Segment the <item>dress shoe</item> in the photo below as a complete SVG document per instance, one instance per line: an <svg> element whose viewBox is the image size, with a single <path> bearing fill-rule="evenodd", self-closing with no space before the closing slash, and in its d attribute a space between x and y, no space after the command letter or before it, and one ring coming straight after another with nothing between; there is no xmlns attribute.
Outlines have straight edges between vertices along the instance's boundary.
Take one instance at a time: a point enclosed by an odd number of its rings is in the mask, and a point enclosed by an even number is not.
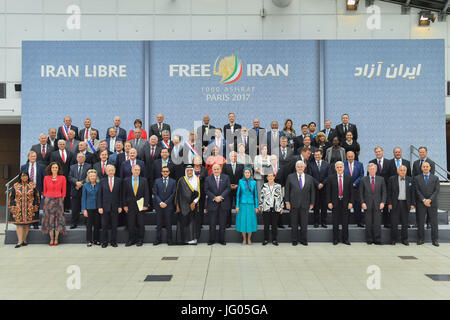
<svg viewBox="0 0 450 320"><path fill-rule="evenodd" d="M422 240L418 240L417 243L417 245L423 245L424 243L424 241Z"/></svg>
<svg viewBox="0 0 450 320"><path fill-rule="evenodd" d="M402 243L403 244L406 246L409 246L409 244L408 240L403 240Z"/></svg>
<svg viewBox="0 0 450 320"><path fill-rule="evenodd" d="M226 243L227 242L223 241L218 243L222 244L220 245L226 245Z"/></svg>
<svg viewBox="0 0 450 320"><path fill-rule="evenodd" d="M318 228L319 226L319 224L314 224L314 228Z"/></svg>
<svg viewBox="0 0 450 320"><path fill-rule="evenodd" d="M426 227L426 229L431 229L431 225L429 224L427 224Z"/></svg>
<svg viewBox="0 0 450 320"><path fill-rule="evenodd" d="M362 228L366 227L364 225L360 223L361 224L357 224L358 227Z"/></svg>
<svg viewBox="0 0 450 320"><path fill-rule="evenodd" d="M92 243L90 241L88 244L87 242L87 247L92 247Z"/></svg>
<svg viewBox="0 0 450 320"><path fill-rule="evenodd" d="M156 242L153 242L154 247L155 246L161 244L162 242L158 240L154 241Z"/></svg>
<svg viewBox="0 0 450 320"><path fill-rule="evenodd" d="M268 241L266 240L264 240L262 244L264 246L268 244Z"/></svg>
<svg viewBox="0 0 450 320"><path fill-rule="evenodd" d="M292 244L293 246L297 246L298 242L297 241L293 241Z"/></svg>
<svg viewBox="0 0 450 320"><path fill-rule="evenodd" d="M111 246L114 247L118 247L117 243L111 243Z"/></svg>
<svg viewBox="0 0 450 320"><path fill-rule="evenodd" d="M335 239L333 242L333 245L337 245L338 243L337 239L336 241Z"/></svg>
<svg viewBox="0 0 450 320"><path fill-rule="evenodd" d="M391 228L391 226L386 224L385 223L384 228Z"/></svg>
<svg viewBox="0 0 450 320"><path fill-rule="evenodd" d="M395 241L391 241L391 245L396 245L396 242Z"/></svg>
<svg viewBox="0 0 450 320"><path fill-rule="evenodd" d="M323 227L321 228L327 228L329 227L325 224L320 225Z"/></svg>
<svg viewBox="0 0 450 320"><path fill-rule="evenodd" d="M280 245L279 244L276 240L271 242L273 243L272 244L276 246Z"/></svg>
<svg viewBox="0 0 450 320"><path fill-rule="evenodd" d="M213 241L210 241L206 244L211 245L212 245L216 242Z"/></svg>
<svg viewBox="0 0 450 320"><path fill-rule="evenodd" d="M439 247L439 245L438 241L433 241L432 244L434 246Z"/></svg>
<svg viewBox="0 0 450 320"><path fill-rule="evenodd" d="M100 245L102 244L98 241L94 241L94 245Z"/></svg>
<svg viewBox="0 0 450 320"><path fill-rule="evenodd" d="M138 241L136 244L136 246L142 246L143 244L143 242L142 241Z"/></svg>
<svg viewBox="0 0 450 320"><path fill-rule="evenodd" d="M382 243L380 242L374 242L375 245L382 245Z"/></svg>
<svg viewBox="0 0 450 320"><path fill-rule="evenodd" d="M77 227L77 225L72 225L71 224L70 229L76 229Z"/></svg>
<svg viewBox="0 0 450 320"><path fill-rule="evenodd" d="M23 246L27 246L29 244L27 242L23 242L22 245Z"/></svg>
<svg viewBox="0 0 450 320"><path fill-rule="evenodd" d="M231 228L231 224L227 224L226 226L227 230L229 228Z"/></svg>
<svg viewBox="0 0 450 320"><path fill-rule="evenodd" d="M346 239L343 243L346 245L351 245L351 243L347 240Z"/></svg>
<svg viewBox="0 0 450 320"><path fill-rule="evenodd" d="M283 229L285 229L285 226L283 225L278 225L278 228Z"/></svg>
<svg viewBox="0 0 450 320"><path fill-rule="evenodd" d="M104 243L100 246L103 248L106 248L108 245L108 243Z"/></svg>
<svg viewBox="0 0 450 320"><path fill-rule="evenodd" d="M308 242L302 242L300 243L304 246L308 246Z"/></svg>
<svg viewBox="0 0 450 320"><path fill-rule="evenodd" d="M18 244L14 247L16 248L20 248L22 245L23 244Z"/></svg>
<svg viewBox="0 0 450 320"><path fill-rule="evenodd" d="M171 241L167 241L167 245L169 246L173 246L173 242L170 240Z"/></svg>
<svg viewBox="0 0 450 320"><path fill-rule="evenodd" d="M367 241L368 246L369 245L372 245L374 243L371 241Z"/></svg>
<svg viewBox="0 0 450 320"><path fill-rule="evenodd" d="M133 245L137 243L134 241L129 241L124 245L127 247L132 246Z"/></svg>

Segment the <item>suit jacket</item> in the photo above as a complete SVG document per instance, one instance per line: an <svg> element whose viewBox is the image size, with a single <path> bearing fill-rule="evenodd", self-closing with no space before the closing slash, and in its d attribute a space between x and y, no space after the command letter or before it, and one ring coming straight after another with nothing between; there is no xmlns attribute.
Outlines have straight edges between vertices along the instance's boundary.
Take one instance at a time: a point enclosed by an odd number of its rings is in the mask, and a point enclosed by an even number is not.
<svg viewBox="0 0 450 320"><path fill-rule="evenodd" d="M300 135L294 138L294 153L297 154L301 154L301 149L302 149L304 145L303 140L304 139L302 134L300 134ZM311 145L312 147L315 146L315 138L314 140L311 136Z"/></svg>
<svg viewBox="0 0 450 320"><path fill-rule="evenodd" d="M168 147L169 153L171 153L173 147L173 143L170 139L169 142L169 149ZM167 147L162 144L162 140L161 139L158 143L158 146L162 149L166 148Z"/></svg>
<svg viewBox="0 0 450 320"><path fill-rule="evenodd" d="M215 175L213 174L209 176L205 179L205 191L208 198L208 204L207 206L209 211L215 211L219 209L219 207L225 211L230 210L231 206L231 201L230 196L231 186L229 177L225 174L221 173L220 176L219 189L217 189ZM225 199L219 203L215 202L214 199L217 196L221 196Z"/></svg>
<svg viewBox="0 0 450 320"><path fill-rule="evenodd" d="M396 159L394 158L392 159L391 160L391 171L390 176L398 175L397 169ZM401 161L401 165L403 165L407 167L407 176L411 177L411 171L410 162L407 160L402 158Z"/></svg>
<svg viewBox="0 0 450 320"><path fill-rule="evenodd" d="M387 191L386 184L382 176L375 176L375 191L373 194L371 187L371 183L370 176L366 176L361 179L359 191L360 191L360 197L361 203L365 203L370 211L373 205L375 210L379 210L380 203L386 203L387 199Z"/></svg>
<svg viewBox="0 0 450 320"><path fill-rule="evenodd" d="M296 170L295 166L297 161L301 160L307 165L307 169L308 167L311 161L310 162L311 157L305 161L303 160L301 155L292 155L289 160L288 164L284 165L286 166L281 167L281 174L279 173L276 175L281 177L281 181L286 182L289 175L296 172Z"/></svg>
<svg viewBox="0 0 450 320"><path fill-rule="evenodd" d="M102 174L102 169L101 162L98 162L94 163L92 167L97 171L97 176L98 174L99 179L101 179L107 176L106 171L106 166L114 163L110 163L109 159L108 161L107 159L105 167L104 174Z"/></svg>
<svg viewBox="0 0 450 320"><path fill-rule="evenodd" d="M203 124L202 126L197 128L197 139L201 139L202 145L203 146L207 147L210 141L210 140L214 139L215 126L209 125L208 134L208 135L205 134L205 130L206 126Z"/></svg>
<svg viewBox="0 0 450 320"><path fill-rule="evenodd" d="M327 203L332 203L334 208L338 207L339 197L339 187L338 174L333 172L328 178L328 182L326 186ZM342 199L345 210L348 208L348 204L351 203L353 204L354 200L353 182L351 177L344 173L342 182L343 186L343 195Z"/></svg>
<svg viewBox="0 0 450 320"><path fill-rule="evenodd" d="M162 162L162 158L154 161L152 165L152 173L150 177L147 178L149 178L153 181L161 177L161 173L163 164ZM174 179L176 178L175 166L174 165L170 158L168 158L167 161L166 166L169 168L170 172L170 177Z"/></svg>
<svg viewBox="0 0 450 320"><path fill-rule="evenodd" d="M414 177L418 175L422 174L422 170L420 166L420 159L414 161L413 166L412 176ZM431 159L427 157L425 162L427 162L430 164L431 170L430 172L434 175L435 173L435 163Z"/></svg>
<svg viewBox="0 0 450 320"><path fill-rule="evenodd" d="M148 143L148 147L144 152L144 158L143 160L147 165L157 159L160 159L161 157L161 153L162 147L158 144L155 146L154 153L153 157L151 157L151 150L152 146L149 144Z"/></svg>
<svg viewBox="0 0 450 320"><path fill-rule="evenodd" d="M72 141L72 146L71 148L71 143L68 139L66 142L66 150L71 152L72 154L78 151L78 146L80 142L80 141L75 139L73 140Z"/></svg>
<svg viewBox="0 0 450 320"><path fill-rule="evenodd" d="M138 211L137 200L144 198L144 206L148 208L149 202L149 189L147 179L143 178L144 177L139 177L138 189L136 195L134 195L134 188L132 184L132 176L128 176L123 180L122 191L123 189L122 204L125 207L130 207L128 209L136 212Z"/></svg>
<svg viewBox="0 0 450 320"><path fill-rule="evenodd" d="M327 141L331 142L333 139L333 138L337 136L337 133L335 129L334 128L330 128L329 131L328 138L327 136ZM324 130L321 130L321 132L325 133L326 136L326 129L322 129Z"/></svg>
<svg viewBox="0 0 450 320"><path fill-rule="evenodd" d="M398 198L399 194L399 186L398 175L390 177L388 181L387 194L387 204L393 206L394 211L397 207L399 202ZM414 180L412 177L406 176L405 178L406 198L408 211L411 205L415 206L415 193Z"/></svg>
<svg viewBox="0 0 450 320"><path fill-rule="evenodd" d="M231 127L229 123L225 124L227 125L224 125L222 134L222 138L224 138L226 139L227 130L230 129L231 131ZM240 135L240 129L243 127L239 124L235 123L234 126L234 134Z"/></svg>
<svg viewBox="0 0 450 320"><path fill-rule="evenodd" d="M88 163L92 165L94 161L94 154L91 153L86 151L85 156L85 162ZM80 151L76 151L73 156L72 160L72 164L76 164L77 162L77 156Z"/></svg>
<svg viewBox="0 0 450 320"><path fill-rule="evenodd" d="M330 163L331 163L331 160L333 147L329 147L326 151L324 160ZM346 156L345 149L341 147L340 148L340 152L342 160L342 161L346 161Z"/></svg>
<svg viewBox="0 0 450 320"><path fill-rule="evenodd" d="M272 141L273 139L272 130L268 130L270 131L267 131L267 142L268 150L269 154L272 154ZM274 143L278 145L278 151L280 147L280 138L284 135L283 131L278 131L278 133L277 140L273 141ZM277 148L274 148L274 152L276 149Z"/></svg>
<svg viewBox="0 0 450 320"><path fill-rule="evenodd" d="M79 131L78 137L80 141L85 141L85 135L86 129L85 127ZM97 136L100 137L99 131L97 129L93 128L90 129L93 130L97 131ZM88 132L88 139L90 139L90 135Z"/></svg>
<svg viewBox="0 0 450 320"><path fill-rule="evenodd" d="M336 134L339 138L342 143L345 140L344 127L342 123L338 125L337 125L335 129L336 130ZM348 131L351 131L353 135L353 140L357 141L358 136L357 131L357 126L351 123L348 123Z"/></svg>
<svg viewBox="0 0 450 320"><path fill-rule="evenodd" d="M78 175L78 163L74 164L71 165L68 179L71 185L71 196L74 197L80 196L81 198L82 192L82 188L78 189L78 190L74 187L76 187L76 182L80 181L84 184L86 179L88 170L91 169L91 164L85 162L80 173L80 175Z"/></svg>
<svg viewBox="0 0 450 320"><path fill-rule="evenodd" d="M62 126L59 126L57 131L57 135L56 139L58 140L63 139L61 140L66 140L65 136L63 132ZM69 129L67 130L73 130L75 132L75 136L74 139L78 139L78 127L71 125Z"/></svg>
<svg viewBox="0 0 450 320"><path fill-rule="evenodd" d="M416 193L416 202L418 207L424 207L423 200L427 199L431 199L431 207L437 209L438 207L438 197L440 190L440 182L438 177L432 174L429 175L428 184L425 183L424 174L420 174L414 177L414 182Z"/></svg>
<svg viewBox="0 0 450 320"><path fill-rule="evenodd" d="M56 149L58 148L58 138L56 137L54 141L54 145L53 146L51 145L51 142L49 136L47 139L47 145L52 147L54 151Z"/></svg>
<svg viewBox="0 0 450 320"><path fill-rule="evenodd" d="M143 161L144 161L146 157L145 155L148 150L150 147L150 145L148 141L144 139L140 138L139 140L139 144L137 146L136 141L136 139L134 139L130 140L131 143L134 149L135 148L137 151L137 158Z"/></svg>
<svg viewBox="0 0 450 320"><path fill-rule="evenodd" d="M362 163L358 161L354 161L353 163L353 167L352 176L353 183L358 189L360 182L360 181L364 176L364 168L363 163ZM344 165L344 174L350 175L349 162L345 160Z"/></svg>
<svg viewBox="0 0 450 320"><path fill-rule="evenodd" d="M168 182L167 188L165 188L162 177L155 180L153 186L153 193L155 201L154 206L156 210L160 209L159 203L163 202L167 204L167 209L172 212L174 212L174 203L177 184L175 180L169 177Z"/></svg>
<svg viewBox="0 0 450 320"><path fill-rule="evenodd" d="M227 175L230 179L230 184L233 184L238 185L239 181L243 176L243 172L244 166L243 164L236 163L235 173L233 175L233 172L231 163L225 163L223 167L223 173Z"/></svg>
<svg viewBox="0 0 450 320"><path fill-rule="evenodd" d="M150 125L149 139L152 135L156 135L158 137L158 141L161 141L162 137L160 132L158 128L158 124L157 123ZM162 126L162 131L166 130L170 132L171 132L171 128L169 124L165 123L163 123Z"/></svg>
<svg viewBox="0 0 450 320"><path fill-rule="evenodd" d="M110 145L111 137L107 137L105 140L107 143L107 147L108 145L107 149L110 150ZM123 143L126 141L124 140L123 140L120 138L116 136L115 142L120 141ZM115 153L115 148L114 151Z"/></svg>
<svg viewBox="0 0 450 320"><path fill-rule="evenodd" d="M118 177L120 177L120 172L122 163L126 161L126 156L125 152L121 153L116 156L115 164L114 164L116 168L115 176Z"/></svg>
<svg viewBox="0 0 450 320"><path fill-rule="evenodd" d="M279 153L279 162L280 168L282 168L287 165L290 161L292 156L293 156L293 150L288 145L286 148L286 157L283 157L283 155L281 147L280 146Z"/></svg>
<svg viewBox="0 0 450 320"><path fill-rule="evenodd" d="M44 177L46 176L45 167L42 165L37 161L36 162L36 171L35 175L36 179L36 188L39 193L43 193L43 185ZM29 162L28 160L26 164L21 166L20 168L20 172L24 172L29 173Z"/></svg>
<svg viewBox="0 0 450 320"><path fill-rule="evenodd" d="M99 161L101 161L100 156L100 150L97 150L93 155L93 157L92 162L95 163ZM114 154L108 150L107 149L108 154L108 158L111 154Z"/></svg>
<svg viewBox="0 0 450 320"><path fill-rule="evenodd" d="M127 177L131 176L132 174L131 160L127 160L127 161L122 162L120 169L120 178L123 180ZM140 166L141 170L140 171L140 176L142 177L146 177L146 170L145 163L142 161L138 159L136 159L136 164Z"/></svg>
<svg viewBox="0 0 450 320"><path fill-rule="evenodd" d="M116 132L116 137L117 137L123 140L121 141L126 141L127 139L127 134L126 130L120 127L119 128L118 132ZM106 134L105 139L109 137L109 129L113 127L109 127L106 132ZM100 135L97 136L100 137Z"/></svg>
<svg viewBox="0 0 450 320"><path fill-rule="evenodd" d="M45 147L46 150L45 157L42 157L42 146L39 142L39 144L36 144L31 147L30 151L35 151L37 155L37 159L36 161L45 167L50 163L50 160L51 152L54 151L53 146L52 148L50 144L46 144Z"/></svg>
<svg viewBox="0 0 450 320"><path fill-rule="evenodd" d="M106 177L99 182L99 188L97 196L97 207L102 209L106 212L117 211L118 208L122 207L122 182L120 178L114 176L113 189L111 193L109 183L109 179L110 178Z"/></svg>
<svg viewBox="0 0 450 320"><path fill-rule="evenodd" d="M310 162L310 163L307 167L307 173L311 176L313 177L314 184L317 189L319 187L317 186L321 183L325 186L327 183L329 175L331 171L331 166L327 162L322 160L321 162L321 166L320 171L315 160Z"/></svg>
<svg viewBox="0 0 450 320"><path fill-rule="evenodd" d="M384 158L383 163L382 171L380 173L378 165L378 159L373 159L368 162L370 163L368 164L373 163L377 165L377 170L376 174L377 176L381 176L384 178L384 182L387 184L388 180L391 175L392 169L393 171L392 166L395 166L392 162L391 160ZM367 175L369 175L368 172Z"/></svg>
<svg viewBox="0 0 450 320"><path fill-rule="evenodd" d="M65 163L64 164L60 155L59 149L57 149L51 153L50 161L53 162L57 162L61 165L63 172L64 176L67 178L69 174L70 168L70 166L72 162L73 155L70 151L69 153L66 149L67 158Z"/></svg>
<svg viewBox="0 0 450 320"><path fill-rule="evenodd" d="M285 202L289 202L292 208L300 208L308 210L310 206L315 203L315 189L313 179L311 176L306 173L304 174L305 178L305 181L303 181L303 187L301 190L300 187L299 180L296 171L288 176L286 181L285 192Z"/></svg>

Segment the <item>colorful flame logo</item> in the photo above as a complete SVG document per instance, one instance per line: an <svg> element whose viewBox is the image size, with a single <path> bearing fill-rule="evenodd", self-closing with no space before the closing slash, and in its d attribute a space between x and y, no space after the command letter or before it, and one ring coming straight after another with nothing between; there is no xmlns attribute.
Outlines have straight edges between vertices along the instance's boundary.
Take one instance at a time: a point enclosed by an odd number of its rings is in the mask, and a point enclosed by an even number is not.
<svg viewBox="0 0 450 320"><path fill-rule="evenodd" d="M220 56L217 57L214 64L214 75L222 76L221 83L226 84L230 84L236 82L241 77L243 68L242 61L237 59L237 55L231 55L220 60L219 65L217 71L217 63L220 57Z"/></svg>

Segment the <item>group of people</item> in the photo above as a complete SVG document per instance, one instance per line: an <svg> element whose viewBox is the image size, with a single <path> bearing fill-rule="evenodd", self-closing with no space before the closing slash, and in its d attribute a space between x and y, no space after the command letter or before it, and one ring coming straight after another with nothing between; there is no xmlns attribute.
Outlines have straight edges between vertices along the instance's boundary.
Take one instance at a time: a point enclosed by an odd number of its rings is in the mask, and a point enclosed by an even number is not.
<svg viewBox="0 0 450 320"><path fill-rule="evenodd" d="M172 135L170 125L164 122L164 114L159 114L147 133L142 127L142 121L137 119L129 132L122 128L120 117L115 117L103 140L99 140L99 131L91 127L91 118L84 119L84 128L79 131L68 115L62 125L39 136L39 143L31 147L26 164L21 167L20 179L10 191L10 209L12 222L17 225L18 247L25 246L30 224L37 228L40 220L42 231L50 234L50 246L58 245L58 235L67 233L64 211L71 211L71 230L79 227L81 214L86 218L87 245L117 246L117 227L124 224L129 231L126 246L143 245L145 232L144 212L155 209L156 213L156 239L154 245L162 244L162 227L166 229L167 244L197 244L206 216L209 221L209 245L218 242L225 245L225 230L232 225L232 208L236 213L235 229L242 234L242 244L252 244L252 234L258 230L257 216L261 213L264 226L264 246L270 241L277 246L277 228L284 228L280 216L289 211L292 243L308 245L307 230L309 211L313 213L314 228L327 228L327 212L332 210L333 244L341 242L349 245L348 228L351 209L357 226L366 228L366 240L368 244L381 244L381 225L391 229L391 245L399 240L398 227L401 223L400 241L408 246L408 214L415 209L419 245L424 243L425 222L431 230L432 244L438 246L437 210L438 204L439 180L434 174L434 162L427 157L427 147L419 147L419 158L412 165L402 157L401 147L394 148L392 159L387 159L381 146L374 147L375 158L368 163L366 176L363 164L358 161L360 150L356 125L349 122L349 114L342 114L342 122L333 128L327 119L321 132L313 122L301 126L301 133L297 135L292 120L287 119L281 131L277 121L272 121L269 130L260 127L260 119L254 119L252 129L236 124L235 113L228 113L229 122L222 128L211 126L209 116L204 115L202 126L191 132L185 142L180 135ZM177 226L174 241L172 231L174 212ZM39 220L39 208L42 208L43 216Z"/></svg>

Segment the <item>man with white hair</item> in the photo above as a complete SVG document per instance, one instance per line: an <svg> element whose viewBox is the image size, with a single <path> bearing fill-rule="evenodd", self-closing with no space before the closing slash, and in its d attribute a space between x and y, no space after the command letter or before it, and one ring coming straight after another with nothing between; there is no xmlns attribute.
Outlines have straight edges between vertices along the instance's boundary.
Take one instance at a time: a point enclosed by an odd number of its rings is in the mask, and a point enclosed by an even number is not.
<svg viewBox="0 0 450 320"><path fill-rule="evenodd" d="M69 131L72 130L75 132L75 140L78 136L78 129L76 126L72 125L72 118L69 116L65 116L63 121L63 125L62 126L58 128L57 136L57 140L63 139L64 140L69 140Z"/></svg>
<svg viewBox="0 0 450 320"><path fill-rule="evenodd" d="M120 127L121 122L121 118L119 116L115 116L113 120L114 124L113 128L117 129L116 130L116 134L117 138L121 139L122 141L126 141L127 139L127 134L126 130ZM104 138L108 138L109 136L109 129L111 128L108 128L107 132L106 130L106 137Z"/></svg>
<svg viewBox="0 0 450 320"><path fill-rule="evenodd" d="M306 164L300 160L295 164L296 171L287 177L285 189L285 201L287 210L290 210L290 215L292 230L292 245L295 246L298 244L298 225L300 220L301 231L300 232L300 243L306 246L308 245L307 238L308 214L310 209L312 211L315 201L315 192L313 178L309 175L305 173L306 169Z"/></svg>
<svg viewBox="0 0 450 320"><path fill-rule="evenodd" d="M53 151L53 147L49 144L48 145L47 135L43 133L42 132L39 136L39 144L36 144L31 147L30 151L32 151L36 152L37 156L37 162L45 167L49 164L51 152Z"/></svg>

